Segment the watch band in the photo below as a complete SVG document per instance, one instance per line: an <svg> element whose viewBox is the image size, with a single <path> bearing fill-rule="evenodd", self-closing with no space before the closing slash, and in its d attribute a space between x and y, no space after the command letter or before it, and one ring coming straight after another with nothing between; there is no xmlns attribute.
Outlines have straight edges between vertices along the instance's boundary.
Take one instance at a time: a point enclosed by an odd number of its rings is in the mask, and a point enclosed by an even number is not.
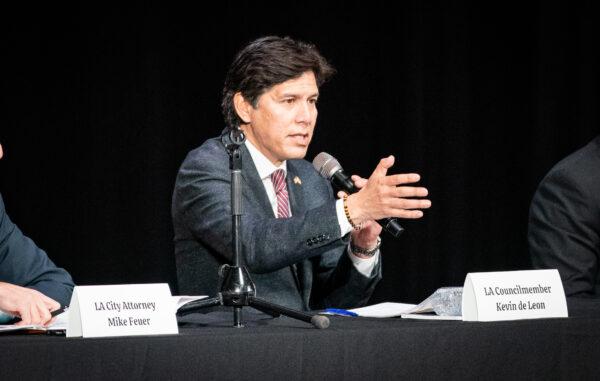
<svg viewBox="0 0 600 381"><path fill-rule="evenodd" d="M377 242L375 247L371 249L366 249L356 245L354 243L351 239L350 244L350 250L355 254L359 254L363 256L371 257L374 256L379 249L381 245L381 238L377 236Z"/></svg>

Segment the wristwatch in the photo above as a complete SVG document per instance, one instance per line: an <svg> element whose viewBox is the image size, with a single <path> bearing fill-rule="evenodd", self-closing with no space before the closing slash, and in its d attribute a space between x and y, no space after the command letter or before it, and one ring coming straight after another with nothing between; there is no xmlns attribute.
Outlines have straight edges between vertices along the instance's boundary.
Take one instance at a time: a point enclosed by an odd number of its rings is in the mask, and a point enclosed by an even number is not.
<svg viewBox="0 0 600 381"><path fill-rule="evenodd" d="M351 239L350 243L350 250L355 254L359 254L363 256L372 257L379 249L381 245L381 238L377 236L377 242L374 248L370 249L366 249L356 245L354 243Z"/></svg>

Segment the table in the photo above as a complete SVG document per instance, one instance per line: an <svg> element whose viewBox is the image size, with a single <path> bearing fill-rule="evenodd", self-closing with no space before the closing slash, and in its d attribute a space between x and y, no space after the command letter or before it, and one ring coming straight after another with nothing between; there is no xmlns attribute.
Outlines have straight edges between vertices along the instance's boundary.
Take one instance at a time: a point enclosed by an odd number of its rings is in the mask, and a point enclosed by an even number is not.
<svg viewBox="0 0 600 381"><path fill-rule="evenodd" d="M248 313L248 322L245 328L231 328L231 313L194 314L187 316L179 335L90 339L69 339L54 336L5 334L0 337L0 377L5 380L18 379L106 380L167 379L308 380L328 380L462 379L561 379L576 380L597 378L600 359L600 300L573 299L568 301L570 318L564 319L548 319L485 323L472 322L332 317L330 329L318 330L304 323L286 318L272 319Z"/></svg>

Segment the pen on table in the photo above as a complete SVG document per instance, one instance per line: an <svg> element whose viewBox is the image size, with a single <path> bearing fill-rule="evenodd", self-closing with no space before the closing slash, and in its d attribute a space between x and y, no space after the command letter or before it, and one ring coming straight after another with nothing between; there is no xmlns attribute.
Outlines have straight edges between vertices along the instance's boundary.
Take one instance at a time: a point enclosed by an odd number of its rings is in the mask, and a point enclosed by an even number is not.
<svg viewBox="0 0 600 381"><path fill-rule="evenodd" d="M54 317L64 312L68 309L68 306L65 306L53 311L51 311L51 316Z"/></svg>
<svg viewBox="0 0 600 381"><path fill-rule="evenodd" d="M348 310L332 308L327 308L325 311L325 312L337 315L350 316L354 317L358 317L359 315L356 313Z"/></svg>
<svg viewBox="0 0 600 381"><path fill-rule="evenodd" d="M52 317L55 317L64 312L68 310L68 306L65 306L53 311L50 313ZM7 324L13 324L17 323L22 320L21 319L19 316L16 316Z"/></svg>

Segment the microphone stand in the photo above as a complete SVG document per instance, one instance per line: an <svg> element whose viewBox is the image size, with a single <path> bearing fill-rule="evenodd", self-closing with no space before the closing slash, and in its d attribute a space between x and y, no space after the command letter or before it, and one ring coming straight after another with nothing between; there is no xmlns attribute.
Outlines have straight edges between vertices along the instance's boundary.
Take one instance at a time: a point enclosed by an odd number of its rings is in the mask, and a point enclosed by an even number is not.
<svg viewBox="0 0 600 381"><path fill-rule="evenodd" d="M313 315L268 302L256 297L256 288L247 269L243 263L241 237L242 195L242 179L241 175L242 163L240 147L245 141L245 137L242 131L238 129L231 129L227 140L225 135L223 141L230 157L229 164L231 175L231 198L232 232L233 265L224 264L219 270L219 276L223 280L220 291L217 296L188 303L180 308L177 313L178 316L184 316L202 309L219 305L233 307L233 327L243 327L242 308L249 306L275 317L283 315L312 324L316 328L323 329L329 327L329 318L319 315Z"/></svg>

